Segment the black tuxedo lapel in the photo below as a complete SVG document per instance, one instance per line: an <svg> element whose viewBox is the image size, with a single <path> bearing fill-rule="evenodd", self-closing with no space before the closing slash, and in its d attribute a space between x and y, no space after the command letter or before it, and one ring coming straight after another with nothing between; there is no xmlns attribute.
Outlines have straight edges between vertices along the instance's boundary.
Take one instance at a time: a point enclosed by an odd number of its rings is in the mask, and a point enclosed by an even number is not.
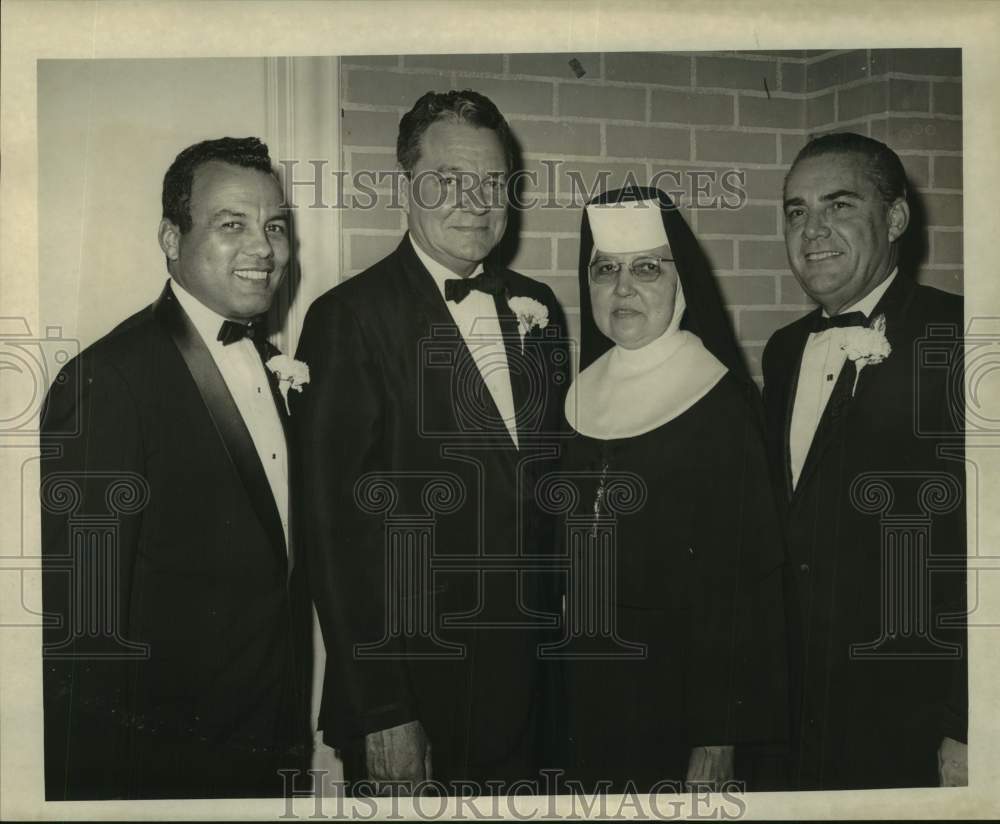
<svg viewBox="0 0 1000 824"><path fill-rule="evenodd" d="M173 295L168 283L153 309L154 315L170 335L177 347L200 393L210 417L243 484L260 521L272 544L284 557L286 552L284 533L278 511L264 470L248 429L211 355L194 326ZM283 403L279 408L279 415L283 415Z"/></svg>
<svg viewBox="0 0 1000 824"><path fill-rule="evenodd" d="M858 374L855 364L848 360L842 368L812 440L795 491L801 490L808 479L815 471L825 451L862 400L868 389L876 382L877 365L867 366ZM905 308L913 291L913 284L902 272L898 272L895 278L870 315L870 322L880 315L886 316L886 335L894 347L902 344L897 340L893 344L893 339L901 327ZM787 416L785 443L786 453L790 455L790 443L789 439L792 407L794 403L795 389L793 385ZM796 363L796 380L801 367L802 353L800 348ZM803 350L808 336L808 326L802 344Z"/></svg>
<svg viewBox="0 0 1000 824"><path fill-rule="evenodd" d="M275 373L266 366L268 360L281 354L280 350L268 341L265 340L260 349L262 360L265 365L265 370L272 395L282 426L285 438L286 448L290 448L291 444L290 435L290 424L288 411L284 398L281 393L278 379ZM289 391L295 391L290 388Z"/></svg>
<svg viewBox="0 0 1000 824"><path fill-rule="evenodd" d="M808 326L804 326L798 331L793 343L793 348L790 363L794 365L789 371L789 380L786 386L786 395L783 400L783 420L781 441L782 447L782 473L785 481L786 499L792 500L796 486L793 482L791 458L790 440L792 417L801 368L801 364L805 346L809 337ZM817 308L816 313L821 310Z"/></svg>
<svg viewBox="0 0 1000 824"><path fill-rule="evenodd" d="M454 365L454 373L470 382L457 389L466 396L468 403L483 403L488 420L476 422L487 432L505 435L511 444L510 436L500 412L481 374L473 356L459 330L433 278L415 252L410 238L407 234L396 251L410 287L417 300L415 307L419 329L425 334L430 334L435 329L448 331L448 338L455 341L454 351L459 361ZM453 408L459 403L454 394L456 387L449 381L449 387L441 393L441 397L447 397ZM423 368L418 359L417 370ZM508 368L510 363L510 357L508 352ZM414 340L410 345L418 345Z"/></svg>
<svg viewBox="0 0 1000 824"><path fill-rule="evenodd" d="M297 452L293 446L288 408L280 390L279 381L275 373L266 366L268 359L281 354L280 350L269 341L265 339L259 350L264 363L269 385L282 427L286 449L289 497L296 488L295 479L297 475ZM290 501L287 510L288 525L288 540L286 545L288 562L288 575L291 576L296 560L294 545L295 510ZM288 392L296 391L289 387Z"/></svg>
<svg viewBox="0 0 1000 824"><path fill-rule="evenodd" d="M909 304L915 289L915 285L910 277L902 272L898 272L895 278L870 315L870 321L874 321L879 315L884 315L886 320L886 337L894 351L905 344L900 336ZM878 381L878 376L881 365L874 365L863 368L859 376L852 406L857 407L859 402ZM895 357L900 357L900 352Z"/></svg>
<svg viewBox="0 0 1000 824"><path fill-rule="evenodd" d="M415 311L421 326L429 330L434 327L450 327L461 337L458 329L433 278L415 252L410 238L407 233L395 251L411 293L416 299Z"/></svg>
<svg viewBox="0 0 1000 824"><path fill-rule="evenodd" d="M516 418L515 426L519 436L527 430L526 408L531 377L527 372L526 353L520 337L518 320L510 308L506 295L494 295L494 303L501 329L507 361L509 378Z"/></svg>

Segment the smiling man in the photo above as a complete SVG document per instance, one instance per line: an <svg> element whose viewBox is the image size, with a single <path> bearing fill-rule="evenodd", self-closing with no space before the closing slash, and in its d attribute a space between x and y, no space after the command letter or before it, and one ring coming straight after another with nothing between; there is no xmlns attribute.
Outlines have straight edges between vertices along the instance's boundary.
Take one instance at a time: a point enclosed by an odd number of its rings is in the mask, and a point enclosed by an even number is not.
<svg viewBox="0 0 1000 824"><path fill-rule="evenodd" d="M783 188L787 255L795 278L819 308L773 335L763 354L764 390L773 473L779 499L785 502L791 592L798 606L791 616L795 733L791 781L797 789L872 788L963 784L966 780L965 533L961 344L962 298L913 283L913 273L900 268L899 244L911 220L905 175L899 157L883 143L853 133L837 133L814 139L797 155ZM922 356L922 345L954 344L945 362ZM900 536L901 516L912 531Z"/></svg>
<svg viewBox="0 0 1000 824"><path fill-rule="evenodd" d="M179 154L164 178L159 240L170 278L158 300L90 347L52 385L42 419L43 606L51 618L44 637L46 799L50 800L278 796L285 791L278 769L302 767L308 737L306 708L309 603L290 548L286 411L273 373L264 363L278 352L266 339L262 320L286 272L290 255L288 220L266 146L255 138L224 138L195 144ZM114 524L112 538L87 537L86 524ZM71 421L78 422L78 437L60 437Z"/></svg>
<svg viewBox="0 0 1000 824"><path fill-rule="evenodd" d="M552 548L552 523L533 504L534 480L551 466L568 366L563 315L549 287L509 270L490 257L507 228L506 182L513 162L513 139L505 119L490 100L474 91L427 92L401 120L397 146L408 232L394 253L320 297L308 311L297 357L309 363L313 384L292 406L305 484L306 534L312 583L328 655L320 722L325 740L343 751L349 779L475 781L482 793L501 792L515 780L537 778L540 682L538 612L556 608L543 600L541 580L517 558Z"/></svg>

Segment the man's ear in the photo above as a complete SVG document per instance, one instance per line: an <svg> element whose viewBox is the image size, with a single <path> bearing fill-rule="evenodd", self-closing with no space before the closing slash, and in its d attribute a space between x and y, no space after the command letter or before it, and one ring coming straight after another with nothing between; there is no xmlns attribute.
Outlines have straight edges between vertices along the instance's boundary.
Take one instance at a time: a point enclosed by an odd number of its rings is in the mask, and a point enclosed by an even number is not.
<svg viewBox="0 0 1000 824"><path fill-rule="evenodd" d="M900 238L905 231L909 223L910 216L910 212L908 204L905 199L899 198L889 207L887 216L888 222L889 241L894 242Z"/></svg>
<svg viewBox="0 0 1000 824"><path fill-rule="evenodd" d="M162 218L158 228L158 241L161 249L167 258L168 264L177 261L179 257L179 242L181 233L179 227L170 220Z"/></svg>

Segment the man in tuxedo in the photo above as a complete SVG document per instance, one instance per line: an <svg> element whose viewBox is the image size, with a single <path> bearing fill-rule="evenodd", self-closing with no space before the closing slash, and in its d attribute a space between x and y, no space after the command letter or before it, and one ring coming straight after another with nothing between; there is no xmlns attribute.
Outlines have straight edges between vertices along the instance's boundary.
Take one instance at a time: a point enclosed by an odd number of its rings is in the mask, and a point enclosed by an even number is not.
<svg viewBox="0 0 1000 824"><path fill-rule="evenodd" d="M764 392L774 475L779 499L785 503L790 577L794 736L791 785L800 789L876 788L965 784L967 715L965 639L965 523L961 362L962 298L913 283L913 274L900 266L899 245L911 218L905 176L899 157L883 143L856 134L842 133L815 138L800 152L788 174L784 187L785 237L789 261L796 278L819 308L772 335L763 355Z"/></svg>
<svg viewBox="0 0 1000 824"><path fill-rule="evenodd" d="M287 414L277 376L265 363L279 353L266 339L262 321L286 272L290 253L288 221L266 146L255 138L224 138L195 144L180 153L164 177L159 241L170 277L156 302L128 319L65 367L48 392L41 428L44 643L45 770L47 800L277 796L285 791L280 769L302 767L308 737L306 699L309 605L289 534Z"/></svg>
<svg viewBox="0 0 1000 824"><path fill-rule="evenodd" d="M305 488L306 535L313 590L328 655L320 722L326 741L342 750L348 779L478 781L483 792L502 792L513 780L535 777L539 766L539 626L556 618L538 563L553 544L552 524L533 504L534 481L553 466L568 364L563 314L550 288L503 267L490 256L506 231L506 191L515 149L507 123L490 99L471 91L424 95L401 120L397 145L408 231L394 253L321 296L308 311L297 356L311 367L312 385L291 406Z"/></svg>

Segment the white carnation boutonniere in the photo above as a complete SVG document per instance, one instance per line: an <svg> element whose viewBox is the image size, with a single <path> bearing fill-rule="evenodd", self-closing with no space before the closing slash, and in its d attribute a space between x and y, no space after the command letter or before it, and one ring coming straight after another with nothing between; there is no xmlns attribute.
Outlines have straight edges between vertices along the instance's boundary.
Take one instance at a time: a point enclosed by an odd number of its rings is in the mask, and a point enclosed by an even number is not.
<svg viewBox="0 0 1000 824"><path fill-rule="evenodd" d="M310 374L308 365L285 354L279 354L270 358L265 365L276 377L279 383L279 388L286 405L286 412L288 408L288 393L290 389L299 392L303 392L303 386L310 382Z"/></svg>
<svg viewBox="0 0 1000 824"><path fill-rule="evenodd" d="M885 335L886 323L885 314L880 314L872 321L868 327L849 327L845 330L846 337L840 348L846 353L848 359L854 362L856 367L856 375L851 395L853 398L862 369L869 364L874 365L881 363L891 354L892 349Z"/></svg>
<svg viewBox="0 0 1000 824"><path fill-rule="evenodd" d="M521 347L523 352L525 336L535 328L543 329L548 325L549 319L548 308L540 302L531 298L522 296L516 296L508 299L508 305L517 318L518 322L518 329L521 340Z"/></svg>

